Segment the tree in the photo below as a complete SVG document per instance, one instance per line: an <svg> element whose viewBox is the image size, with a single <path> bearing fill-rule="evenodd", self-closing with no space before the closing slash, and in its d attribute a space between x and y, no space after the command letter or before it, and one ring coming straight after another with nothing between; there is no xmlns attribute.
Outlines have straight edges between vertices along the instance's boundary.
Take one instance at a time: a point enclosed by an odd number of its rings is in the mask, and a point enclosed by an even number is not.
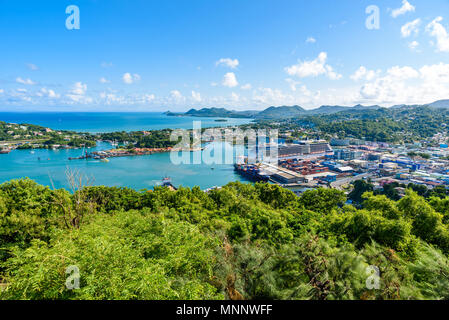
<svg viewBox="0 0 449 320"><path fill-rule="evenodd" d="M328 213L342 205L346 202L346 197L343 192L333 189L328 189L320 188L316 190L309 190L303 193L299 199L299 203L309 210L327 214Z"/></svg>
<svg viewBox="0 0 449 320"><path fill-rule="evenodd" d="M366 192L372 192L374 186L364 180L356 180L354 183L354 188L349 195L348 198L357 204L361 204L362 200L362 195Z"/></svg>

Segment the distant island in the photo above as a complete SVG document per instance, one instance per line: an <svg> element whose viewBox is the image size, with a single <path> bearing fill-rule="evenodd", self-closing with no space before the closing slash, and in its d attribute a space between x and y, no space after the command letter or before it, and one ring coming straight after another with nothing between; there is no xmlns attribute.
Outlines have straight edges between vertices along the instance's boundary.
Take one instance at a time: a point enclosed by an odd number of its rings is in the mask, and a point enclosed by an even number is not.
<svg viewBox="0 0 449 320"><path fill-rule="evenodd" d="M183 116L204 117L228 118L252 118L260 112L256 111L238 111L228 110L224 108L204 108L199 110L195 109L191 109L184 113L175 113L168 111L164 113L168 116Z"/></svg>
<svg viewBox="0 0 449 320"><path fill-rule="evenodd" d="M333 114L345 111L351 112L352 111L357 112L367 110L389 109L378 105L364 106L359 104L351 107L347 106L332 106L324 105L314 109L307 110L302 107L297 105L291 106L271 106L262 111L242 111L228 110L224 108L203 108L198 110L193 108L184 113L176 113L168 111L164 113L165 115L183 117L181 116L202 117L229 118L249 118L259 120L266 120L287 119L305 116ZM449 108L449 100L440 100L432 103L421 105L397 105L390 107L394 109L400 108L407 109L425 106L437 109L445 108Z"/></svg>

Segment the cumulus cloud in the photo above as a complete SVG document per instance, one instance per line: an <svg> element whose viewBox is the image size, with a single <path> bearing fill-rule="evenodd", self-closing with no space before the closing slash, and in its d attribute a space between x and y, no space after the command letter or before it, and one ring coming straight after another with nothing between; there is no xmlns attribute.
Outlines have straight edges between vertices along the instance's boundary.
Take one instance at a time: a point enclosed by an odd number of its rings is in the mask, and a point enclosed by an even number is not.
<svg viewBox="0 0 449 320"><path fill-rule="evenodd" d="M170 90L170 96L169 101L175 103L181 103L185 101L186 101L185 97L182 95L180 91L176 90L172 90L171 92Z"/></svg>
<svg viewBox="0 0 449 320"><path fill-rule="evenodd" d="M238 102L240 100L240 96L234 92L232 92L231 95L231 100L235 102Z"/></svg>
<svg viewBox="0 0 449 320"><path fill-rule="evenodd" d="M216 62L216 66L226 66L232 69L234 69L238 67L239 63L238 59L222 58Z"/></svg>
<svg viewBox="0 0 449 320"><path fill-rule="evenodd" d="M154 100L155 99L155 95L153 94L146 94L145 93L144 98L146 102L150 102Z"/></svg>
<svg viewBox="0 0 449 320"><path fill-rule="evenodd" d="M364 66L360 66L358 70L354 71L356 72L350 76L351 79L355 81L364 80L370 81L377 77L381 71L382 70L369 70L365 67Z"/></svg>
<svg viewBox="0 0 449 320"><path fill-rule="evenodd" d="M201 102L202 98L201 99L201 94L198 92L193 91L191 92L192 98L193 100L197 102Z"/></svg>
<svg viewBox="0 0 449 320"><path fill-rule="evenodd" d="M409 46L409 48L413 51L417 51L417 50L419 46L419 42L415 41L411 41L413 42L410 42L408 46Z"/></svg>
<svg viewBox="0 0 449 320"><path fill-rule="evenodd" d="M407 23L401 27L401 34L403 38L409 37L413 32L416 36L419 32L419 26L421 23L421 19L419 18Z"/></svg>
<svg viewBox="0 0 449 320"><path fill-rule="evenodd" d="M292 91L296 91L297 89L297 87L301 82L293 80L294 79L288 78L284 80L289 84L289 86Z"/></svg>
<svg viewBox="0 0 449 320"><path fill-rule="evenodd" d="M32 81L32 80L28 78L26 79L22 79L21 77L17 77L16 80L17 83L28 85L33 85L36 83Z"/></svg>
<svg viewBox="0 0 449 320"><path fill-rule="evenodd" d="M419 77L419 72L414 69L414 68L407 66L401 67L397 66L393 66L395 67L392 67L387 70L387 74L395 79L405 80L407 79L411 79Z"/></svg>
<svg viewBox="0 0 449 320"><path fill-rule="evenodd" d="M266 88L259 88L254 92L253 96L253 100L264 104L276 104L281 101L288 103L289 103L294 100L293 96L284 93L280 90L278 89Z"/></svg>
<svg viewBox="0 0 449 320"><path fill-rule="evenodd" d="M449 52L449 35L445 27L440 23L443 19L441 16L435 19L430 23L427 25L426 30L432 37L435 37L436 41L437 50L441 52Z"/></svg>
<svg viewBox="0 0 449 320"><path fill-rule="evenodd" d="M40 89L40 91L36 94L41 97L46 97L52 99L56 99L60 98L60 94L55 93L55 91L51 89L48 89L44 87Z"/></svg>
<svg viewBox="0 0 449 320"><path fill-rule="evenodd" d="M103 77L101 77L99 81L101 82L99 83L107 84L105 83L109 83L111 82L107 79Z"/></svg>
<svg viewBox="0 0 449 320"><path fill-rule="evenodd" d="M403 0L402 3L402 7L398 8L393 10L391 14L392 17L395 18L408 12L413 12L415 11L415 7L408 2L407 0Z"/></svg>
<svg viewBox="0 0 449 320"><path fill-rule="evenodd" d="M76 82L72 87L72 93L78 95L84 95L86 93L87 89L87 85L82 83L83 82Z"/></svg>
<svg viewBox="0 0 449 320"><path fill-rule="evenodd" d="M238 82L234 73L232 72L230 72L225 74L222 83L223 85L230 88L238 86Z"/></svg>
<svg viewBox="0 0 449 320"><path fill-rule="evenodd" d="M125 73L124 75L123 73L122 79L125 84L133 84L135 82L139 81L141 78L139 74L135 74Z"/></svg>
<svg viewBox="0 0 449 320"><path fill-rule="evenodd" d="M250 90L252 87L253 86L249 83L246 84L242 86L241 87L242 90Z"/></svg>
<svg viewBox="0 0 449 320"><path fill-rule="evenodd" d="M449 64L440 63L433 65L426 65L417 70L409 66L395 66L388 69L385 75L372 82L366 83L360 88L360 98L372 102L381 104L426 103L441 99L446 99L449 95Z"/></svg>
<svg viewBox="0 0 449 320"><path fill-rule="evenodd" d="M316 39L313 37L309 37L306 39L306 43L316 43Z"/></svg>
<svg viewBox="0 0 449 320"><path fill-rule="evenodd" d="M66 95L71 101L79 103L90 103L92 102L92 98L87 96L86 97L87 85L81 82L77 82L73 84L71 89L67 95Z"/></svg>
<svg viewBox="0 0 449 320"><path fill-rule="evenodd" d="M336 73L330 65L326 64L327 56L327 52L321 52L316 59L309 61L299 61L299 63L285 68L285 70L288 74L292 76L296 76L301 78L310 77L315 77L321 75L326 75L329 79L334 80L342 79L342 75Z"/></svg>

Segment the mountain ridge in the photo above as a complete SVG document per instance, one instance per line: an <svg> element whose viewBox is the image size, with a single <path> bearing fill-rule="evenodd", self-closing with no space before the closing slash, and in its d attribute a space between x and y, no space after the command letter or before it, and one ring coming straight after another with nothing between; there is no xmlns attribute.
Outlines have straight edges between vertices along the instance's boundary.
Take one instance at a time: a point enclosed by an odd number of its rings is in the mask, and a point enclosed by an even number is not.
<svg viewBox="0 0 449 320"><path fill-rule="evenodd" d="M415 105L405 105L407 104L394 105L388 108L377 105L372 105L366 106L359 104L354 106L324 105L314 109L305 109L299 105L287 106L271 106L261 111L255 111L251 110L243 111L229 110L225 108L218 108L214 107L197 109L193 108L184 113L175 113L168 111L164 114L171 116L182 116L205 117L230 118L253 118L258 120L279 119L283 119L294 118L299 116L316 115L332 114L344 111L359 111L368 110L408 108L418 107L445 108L449 108L449 99L445 100L438 100L429 104Z"/></svg>

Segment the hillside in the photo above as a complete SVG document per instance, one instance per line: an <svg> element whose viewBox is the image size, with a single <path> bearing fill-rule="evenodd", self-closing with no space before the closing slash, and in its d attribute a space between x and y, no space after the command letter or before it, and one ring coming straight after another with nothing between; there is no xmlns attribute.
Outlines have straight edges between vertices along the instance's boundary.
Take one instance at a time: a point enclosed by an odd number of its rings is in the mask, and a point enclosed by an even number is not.
<svg viewBox="0 0 449 320"><path fill-rule="evenodd" d="M238 111L228 110L224 108L203 108L199 110L195 109L191 109L184 113L173 113L168 111L164 114L171 116L184 116L207 117L236 118L253 118L259 120L275 120L295 118L312 115L328 115L343 112L353 112L358 113L386 109L408 109L426 106L433 108L449 108L449 100L441 100L429 104L421 105L395 105L389 108L384 108L377 105L364 106L359 104L352 107L335 105L335 106L324 105L314 109L305 109L298 105L292 106L271 106L262 111Z"/></svg>
<svg viewBox="0 0 449 320"><path fill-rule="evenodd" d="M449 299L449 253L448 197L425 199L409 189L403 199L395 202L384 195L365 194L361 209L345 204L346 196L338 190L320 189L306 192L300 197L276 185L231 183L221 189L206 193L197 188L174 191L160 187L151 192L138 192L131 189L99 186L81 189L72 194L64 190L51 190L26 179L11 181L0 185L0 238L3 242L0 255L0 299L25 299L50 300L63 299L142 300L205 299L286 300L295 299L334 300ZM79 290L65 290L67 267L77 267L81 276ZM374 264L382 276L382 290L372 290L366 286L367 273Z"/></svg>

